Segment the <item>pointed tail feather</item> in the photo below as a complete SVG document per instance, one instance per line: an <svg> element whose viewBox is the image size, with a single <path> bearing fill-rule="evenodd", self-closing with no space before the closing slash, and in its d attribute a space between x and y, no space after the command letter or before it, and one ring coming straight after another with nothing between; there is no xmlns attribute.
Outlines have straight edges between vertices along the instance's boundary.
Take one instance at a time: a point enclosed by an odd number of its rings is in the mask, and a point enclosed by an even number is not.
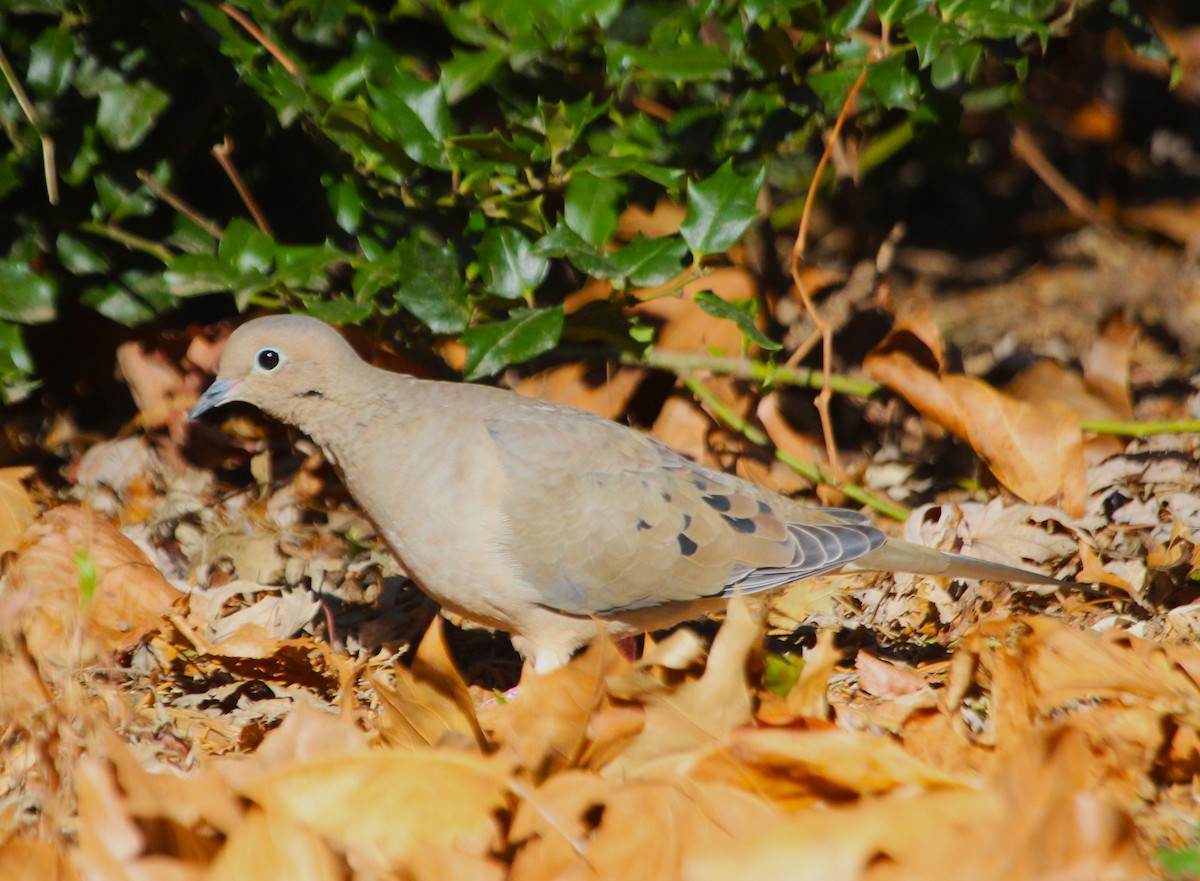
<svg viewBox="0 0 1200 881"><path fill-rule="evenodd" d="M850 567L858 570L903 572L1026 584L1052 584L1070 587L1075 585L1041 573L978 559L959 554L943 552L932 548L893 539L874 551L856 560Z"/></svg>

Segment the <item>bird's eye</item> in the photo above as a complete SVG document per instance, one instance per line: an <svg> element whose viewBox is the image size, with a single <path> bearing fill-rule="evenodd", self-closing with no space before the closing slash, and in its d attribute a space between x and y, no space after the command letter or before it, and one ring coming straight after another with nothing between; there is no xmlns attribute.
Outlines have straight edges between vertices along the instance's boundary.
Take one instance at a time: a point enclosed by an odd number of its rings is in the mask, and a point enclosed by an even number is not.
<svg viewBox="0 0 1200 881"><path fill-rule="evenodd" d="M264 371L272 371L282 363L282 357L278 351L272 348L263 348L258 351L255 357L255 362L258 368Z"/></svg>

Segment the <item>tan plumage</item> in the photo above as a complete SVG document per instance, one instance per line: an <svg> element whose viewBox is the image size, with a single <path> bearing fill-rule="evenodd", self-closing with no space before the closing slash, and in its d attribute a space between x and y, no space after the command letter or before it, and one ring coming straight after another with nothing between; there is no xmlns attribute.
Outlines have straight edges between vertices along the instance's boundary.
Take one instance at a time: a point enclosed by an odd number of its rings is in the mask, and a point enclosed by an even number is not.
<svg viewBox="0 0 1200 881"><path fill-rule="evenodd" d="M736 592L756 592L843 567L1054 584L1050 577L889 539L858 512L809 507L730 475L700 467L647 436L593 414L484 386L419 380L371 367L329 326L308 317L280 316L253 320L233 332L222 355L217 379L192 410L192 417L230 401L245 401L309 434L339 466L353 494L422 589L442 605L466 617L511 633L515 647L541 671L558 666L594 635L598 618L615 634L637 633L696 617Z"/></svg>

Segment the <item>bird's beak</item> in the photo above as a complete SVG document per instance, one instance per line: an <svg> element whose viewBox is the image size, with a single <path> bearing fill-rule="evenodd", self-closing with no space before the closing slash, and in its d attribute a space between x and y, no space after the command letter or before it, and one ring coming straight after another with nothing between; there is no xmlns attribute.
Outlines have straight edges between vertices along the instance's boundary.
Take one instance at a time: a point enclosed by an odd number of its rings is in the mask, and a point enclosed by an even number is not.
<svg viewBox="0 0 1200 881"><path fill-rule="evenodd" d="M195 420L204 413L227 402L232 391L239 381L232 379L216 379L201 396L189 413L189 420Z"/></svg>

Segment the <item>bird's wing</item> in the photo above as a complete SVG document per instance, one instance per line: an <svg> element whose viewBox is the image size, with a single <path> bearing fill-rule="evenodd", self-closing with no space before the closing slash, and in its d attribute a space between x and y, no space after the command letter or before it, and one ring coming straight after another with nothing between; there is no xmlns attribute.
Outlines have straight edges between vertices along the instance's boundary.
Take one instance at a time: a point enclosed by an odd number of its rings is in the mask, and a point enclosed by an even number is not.
<svg viewBox="0 0 1200 881"><path fill-rule="evenodd" d="M836 509L804 508L776 494L738 478L698 466L658 442L607 420L540 404L491 414L484 420L507 484L502 503L508 525L508 550L526 581L540 590L544 606L574 615L611 614L670 603L766 590L839 567L878 548L886 538L860 515Z"/></svg>

